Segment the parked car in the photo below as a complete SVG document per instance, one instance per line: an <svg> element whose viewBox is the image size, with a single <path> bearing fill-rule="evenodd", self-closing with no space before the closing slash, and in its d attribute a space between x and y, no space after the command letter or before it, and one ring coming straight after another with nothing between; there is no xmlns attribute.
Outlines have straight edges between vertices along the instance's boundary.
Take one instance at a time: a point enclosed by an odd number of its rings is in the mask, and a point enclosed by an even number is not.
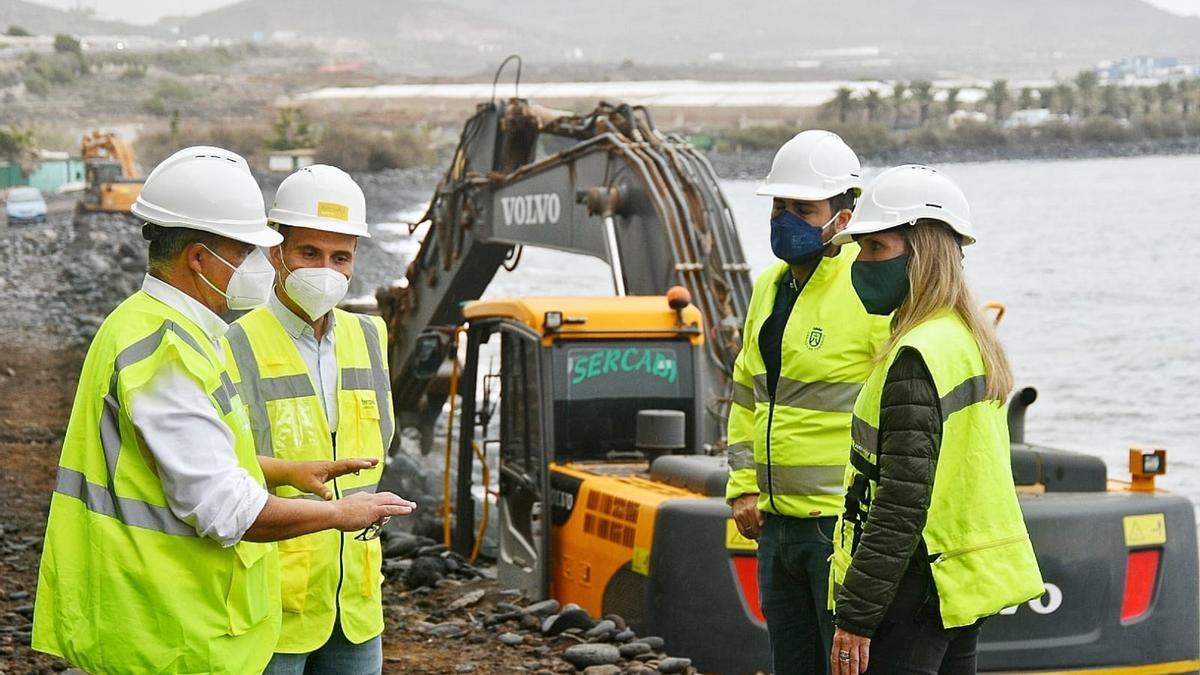
<svg viewBox="0 0 1200 675"><path fill-rule="evenodd" d="M6 201L6 216L9 224L30 223L44 223L47 219L47 205L42 194L36 187L17 187L9 191Z"/></svg>

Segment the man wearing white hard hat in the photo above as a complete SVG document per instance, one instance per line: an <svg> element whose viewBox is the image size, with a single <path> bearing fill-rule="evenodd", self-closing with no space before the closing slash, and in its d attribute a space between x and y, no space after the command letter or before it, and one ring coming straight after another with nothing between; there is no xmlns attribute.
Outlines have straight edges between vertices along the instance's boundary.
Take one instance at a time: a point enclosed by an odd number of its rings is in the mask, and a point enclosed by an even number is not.
<svg viewBox="0 0 1200 675"><path fill-rule="evenodd" d="M226 325L218 315L264 301L274 273L257 247L277 245L281 237L267 226L261 193L243 157L216 147L191 147L178 152L155 167L131 211L146 223L142 231L149 244L149 271L141 288L107 316L88 350L62 450L39 572L32 645L93 673L246 673L262 671L270 658L280 626L278 560L274 541L327 529L359 530L389 515L405 515L415 506L395 496L366 494L335 502L279 499L266 489L284 483L320 492L327 477L373 466L367 459L304 464L257 457L245 407L224 366L221 342Z"/></svg>
<svg viewBox="0 0 1200 675"><path fill-rule="evenodd" d="M834 523L843 506L842 480L848 456L852 405L871 369L872 359L888 332L887 318L868 315L853 289L850 271L858 247L832 245L833 236L847 225L861 188L859 160L839 136L827 131L811 130L800 133L781 147L758 194L773 198L769 238L778 261L756 280L734 373L735 386L727 432L730 473L726 493L739 534L758 542L758 578L762 609L766 619L775 674L781 675L827 673L834 625L828 607L828 575Z"/></svg>
<svg viewBox="0 0 1200 675"><path fill-rule="evenodd" d="M381 318L350 313L334 307L345 296L353 269L358 237L369 237L363 192L348 174L332 166L316 165L301 169L282 181L267 219L282 234L282 243L270 249L270 259L278 273L278 282L266 305L238 319L227 332L230 368L247 404L258 451L291 460L327 461L342 457L367 457L383 462L394 431L386 348L388 340ZM370 675L382 669L381 547L378 537L380 523L357 536L328 530L280 542L283 624L275 655L266 671L272 675ZM329 487L336 498L376 490L382 469L382 465L332 480ZM284 486L276 491L281 496L297 496L297 490Z"/></svg>

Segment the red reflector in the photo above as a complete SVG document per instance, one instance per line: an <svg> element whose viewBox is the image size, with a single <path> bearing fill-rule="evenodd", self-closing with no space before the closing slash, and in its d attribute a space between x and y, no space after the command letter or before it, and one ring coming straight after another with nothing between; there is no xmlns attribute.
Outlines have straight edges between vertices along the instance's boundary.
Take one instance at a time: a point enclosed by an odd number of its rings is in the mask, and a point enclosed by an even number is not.
<svg viewBox="0 0 1200 675"><path fill-rule="evenodd" d="M757 556L749 555L736 555L731 558L744 602L758 621L765 624L766 621L762 611L757 580Z"/></svg>
<svg viewBox="0 0 1200 675"><path fill-rule="evenodd" d="M1123 623L1139 618L1146 613L1153 598L1161 553L1161 549L1146 549L1128 552L1123 599L1120 617Z"/></svg>

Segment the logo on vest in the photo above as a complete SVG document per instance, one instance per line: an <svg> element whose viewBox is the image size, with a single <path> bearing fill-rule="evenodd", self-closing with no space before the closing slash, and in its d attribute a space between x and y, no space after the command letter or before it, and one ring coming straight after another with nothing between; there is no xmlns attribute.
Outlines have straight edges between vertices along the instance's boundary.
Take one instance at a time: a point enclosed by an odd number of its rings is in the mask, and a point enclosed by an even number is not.
<svg viewBox="0 0 1200 675"><path fill-rule="evenodd" d="M809 331L807 338L807 345L812 349L819 349L823 343L824 336L822 328L818 327L814 327Z"/></svg>

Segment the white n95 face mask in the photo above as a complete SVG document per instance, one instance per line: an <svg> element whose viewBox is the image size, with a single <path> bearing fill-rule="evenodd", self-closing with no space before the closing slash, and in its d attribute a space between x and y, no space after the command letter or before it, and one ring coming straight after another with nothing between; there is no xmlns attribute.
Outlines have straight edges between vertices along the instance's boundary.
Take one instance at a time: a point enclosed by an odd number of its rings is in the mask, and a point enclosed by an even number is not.
<svg viewBox="0 0 1200 675"><path fill-rule="evenodd" d="M237 268L208 247L204 246L210 253L227 266L234 270L227 287L224 293L201 274L200 276L209 286L226 298L229 309L237 311L253 309L266 303L274 285L275 270L261 248L255 248Z"/></svg>
<svg viewBox="0 0 1200 675"><path fill-rule="evenodd" d="M338 271L324 267L291 269L284 283L285 290L290 298L314 321L326 314L342 300L348 291L349 279Z"/></svg>

